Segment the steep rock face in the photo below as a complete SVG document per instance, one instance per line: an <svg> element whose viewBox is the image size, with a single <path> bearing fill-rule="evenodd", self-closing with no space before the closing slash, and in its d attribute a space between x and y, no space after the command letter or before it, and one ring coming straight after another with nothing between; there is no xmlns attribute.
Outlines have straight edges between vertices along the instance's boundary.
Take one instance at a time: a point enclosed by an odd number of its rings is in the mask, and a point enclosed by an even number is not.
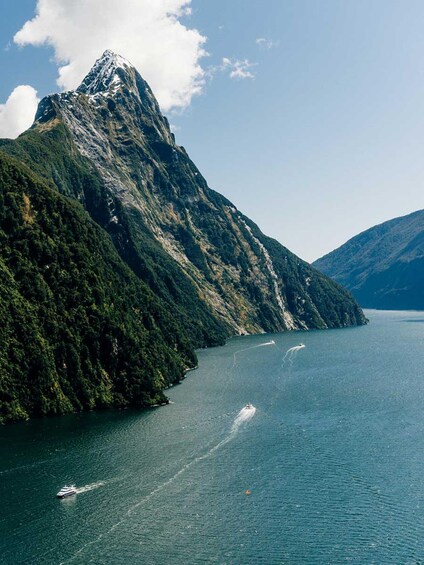
<svg viewBox="0 0 424 565"><path fill-rule="evenodd" d="M165 400L163 389L169 384L181 380L185 368L194 366L196 359L184 328L180 327L147 287L123 262L106 233L94 223L80 205L50 189L25 167L0 151L0 423L36 415L59 414L71 411L116 405L145 406Z"/></svg>
<svg viewBox="0 0 424 565"><path fill-rule="evenodd" d="M223 334L348 326L365 322L363 314L348 292L332 282L276 242L264 236L255 224L241 214L230 202L210 188L183 148L177 145L166 118L162 115L150 88L130 63L108 50L97 62L77 90L46 97L40 104L33 127L14 142L3 142L2 148L31 164L61 191L80 200L92 215L110 234L120 254L135 272L189 324L193 324L193 342L200 345L208 342L209 328L213 325L217 337ZM73 162L82 168L84 179L76 183ZM52 166L40 165L37 156L50 148L42 160ZM97 186L95 199L92 188L93 184Z"/></svg>
<svg viewBox="0 0 424 565"><path fill-rule="evenodd" d="M424 309L424 211L420 211L397 218L371 228L354 237L339 248L316 261L314 266L351 290L354 295L363 307L385 309Z"/></svg>

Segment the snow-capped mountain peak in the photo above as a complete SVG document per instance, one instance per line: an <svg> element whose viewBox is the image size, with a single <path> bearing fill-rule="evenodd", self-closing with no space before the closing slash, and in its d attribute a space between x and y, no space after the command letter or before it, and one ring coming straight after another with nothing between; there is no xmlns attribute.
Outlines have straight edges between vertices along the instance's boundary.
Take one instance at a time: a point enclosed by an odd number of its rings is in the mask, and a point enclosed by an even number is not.
<svg viewBox="0 0 424 565"><path fill-rule="evenodd" d="M95 63L76 91L86 94L95 94L101 92L108 91L111 87L118 86L130 70L134 69L133 65L121 56L108 49L103 54Z"/></svg>

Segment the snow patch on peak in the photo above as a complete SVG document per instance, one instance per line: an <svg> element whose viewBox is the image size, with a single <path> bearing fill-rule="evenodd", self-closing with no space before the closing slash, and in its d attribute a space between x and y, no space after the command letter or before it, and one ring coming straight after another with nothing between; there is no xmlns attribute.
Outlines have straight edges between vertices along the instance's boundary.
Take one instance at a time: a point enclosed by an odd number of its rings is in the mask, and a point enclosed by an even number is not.
<svg viewBox="0 0 424 565"><path fill-rule="evenodd" d="M109 90L112 86L115 91L122 81L119 70L126 72L134 68L132 64L123 57L110 50L106 50L100 58L95 63L76 91L91 95Z"/></svg>
<svg viewBox="0 0 424 565"><path fill-rule="evenodd" d="M96 61L95 66L98 62L100 66L105 64L109 65L114 62L115 68L128 68L126 67L132 68L133 66L129 61L120 55L110 50L106 50L101 57L101 58Z"/></svg>

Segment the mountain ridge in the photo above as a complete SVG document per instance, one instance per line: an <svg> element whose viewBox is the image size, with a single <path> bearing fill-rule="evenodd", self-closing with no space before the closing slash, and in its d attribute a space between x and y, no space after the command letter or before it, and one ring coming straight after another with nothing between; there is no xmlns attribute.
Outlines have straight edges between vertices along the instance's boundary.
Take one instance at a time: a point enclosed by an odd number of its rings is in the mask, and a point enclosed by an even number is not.
<svg viewBox="0 0 424 565"><path fill-rule="evenodd" d="M424 279L424 210L419 210L387 221L365 230L338 248L314 262L314 266L351 290L363 307L387 309L424 309L424 294L421 290Z"/></svg>
<svg viewBox="0 0 424 565"><path fill-rule="evenodd" d="M175 259L200 292L208 295L206 299L236 332L247 333L272 329L306 329L311 320L294 319L275 281L272 262L246 227L245 218L232 204L217 193L213 196L205 180L184 149L176 144L167 120L162 114L150 88L130 62L107 50L94 66L77 90L59 95L63 101L55 108L71 132L80 153L94 163L102 175L104 183L124 205L139 213L138 221L143 222L168 254ZM232 235L243 245L248 255L252 253L252 247L256 247L256 260L265 267L255 272L263 288L268 287L275 290L272 297L274 318L273 325L265 327L257 318L241 325L238 309L234 310L232 297L224 296L234 294L233 289L219 281L205 259L199 270L193 257L202 263L202 255L213 261L217 265L222 266L222 254L209 238L204 238L204 222L202 217L199 227L194 220L196 203L215 206L214 214L225 215L224 224L232 223ZM308 298L307 286L304 281L315 275L311 272L305 274L301 300L309 303L315 318L321 317L320 327L326 327L326 323ZM175 235L172 230L175 221L183 225L183 234ZM244 302L244 309L248 311L250 299L239 295L236 300ZM226 270L225 265L221 275L231 279L233 264ZM164 209L172 221L167 221L163 213ZM199 251L199 247L207 248L208 254ZM44 124L44 118L37 123ZM50 114L47 121L53 120Z"/></svg>
<svg viewBox="0 0 424 565"><path fill-rule="evenodd" d="M27 165L49 188L78 203L102 230L103 237L111 240L120 258L157 302L172 318L176 328L180 328L183 341L193 348L221 344L231 335L304 329L322 329L364 324L367 320L349 292L311 267L276 241L266 236L226 198L210 188L184 148L177 144L150 88L132 65L108 50L95 64L77 90L47 96L41 101L32 127L14 140L0 140L0 151Z"/></svg>

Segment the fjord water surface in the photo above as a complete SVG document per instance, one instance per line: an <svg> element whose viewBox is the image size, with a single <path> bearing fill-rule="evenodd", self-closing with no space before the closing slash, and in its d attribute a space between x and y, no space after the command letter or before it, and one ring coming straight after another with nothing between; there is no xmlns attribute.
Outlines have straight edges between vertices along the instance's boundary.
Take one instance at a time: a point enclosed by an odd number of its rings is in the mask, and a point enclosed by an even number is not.
<svg viewBox="0 0 424 565"><path fill-rule="evenodd" d="M368 312L371 322L367 327L234 338L224 347L199 352L199 369L191 373L182 385L168 391L173 404L149 411L109 411L37 420L3 427L0 431L0 562L6 564L94 563L99 564L246 564L421 563L424 559L424 377L423 364L424 314L415 312ZM68 482L76 482L78 495L61 501L54 494ZM306 346L285 357L286 352L301 342ZM242 408L250 401L256 410Z"/></svg>

